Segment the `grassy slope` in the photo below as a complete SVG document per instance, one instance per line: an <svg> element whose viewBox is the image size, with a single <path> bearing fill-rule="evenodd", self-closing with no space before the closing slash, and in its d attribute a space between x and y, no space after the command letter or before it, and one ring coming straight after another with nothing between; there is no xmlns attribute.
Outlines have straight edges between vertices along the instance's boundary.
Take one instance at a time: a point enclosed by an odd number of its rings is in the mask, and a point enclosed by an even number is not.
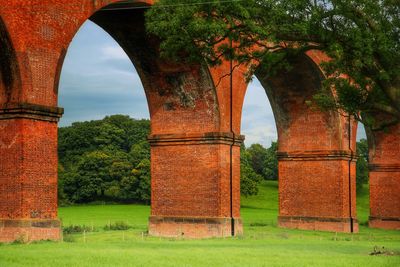
<svg viewBox="0 0 400 267"><path fill-rule="evenodd" d="M0 266L395 266L400 266L400 256L368 256L374 245L383 246L396 251L400 251L400 233L393 231L382 231L361 226L359 234L339 234L320 232L280 229L276 227L277 205L277 182L269 182L260 187L260 195L242 200L242 215L245 226L245 236L238 238L199 240L182 240L164 239L142 236L142 232L146 230L149 207L137 205L121 205L87 206L60 208L60 217L65 225L75 224L92 226L99 229L98 232L74 235L74 242L53 243L47 242L25 245L14 244L0 246ZM368 204L367 187L358 198L358 211L360 222L366 222L368 215ZM127 231L110 231L106 232L100 229L109 222L124 221L135 227Z"/></svg>

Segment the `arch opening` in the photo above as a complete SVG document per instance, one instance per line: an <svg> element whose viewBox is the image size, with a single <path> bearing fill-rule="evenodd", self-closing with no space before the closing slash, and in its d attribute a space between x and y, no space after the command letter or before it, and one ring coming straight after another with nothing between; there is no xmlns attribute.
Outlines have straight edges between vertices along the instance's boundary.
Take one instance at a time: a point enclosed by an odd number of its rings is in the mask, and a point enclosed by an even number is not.
<svg viewBox="0 0 400 267"><path fill-rule="evenodd" d="M184 66L167 62L159 58L157 38L147 35L144 28L144 9L125 9L123 5L117 5L113 4L97 11L88 19L103 29L119 44L135 67L145 92L151 121L151 130L149 139L151 146L151 171L152 175L151 186L152 194L151 203L150 232L156 235L164 235L170 231L158 226L159 223L152 218L160 215L172 217L185 216L203 216L209 212L203 199L211 199L216 198L212 190L197 200L193 200L190 196L202 186L200 180L191 188L172 189L176 183L188 183L186 169L193 169L193 163L197 160L185 160L196 155L187 155L183 158L171 156L171 145L166 146L162 143L169 143L171 138L177 142L175 150L192 150L196 146L186 147L181 146L187 141L193 142L198 138L203 138L204 133L217 131L219 122L218 109L214 86L207 68L203 66ZM184 231L191 235L195 234L190 228ZM208 175L207 179L214 180L214 175ZM192 152L184 151L179 151L183 154ZM167 157L170 163L165 163ZM194 204L184 204L190 202Z"/></svg>
<svg viewBox="0 0 400 267"><path fill-rule="evenodd" d="M59 128L58 137L59 141L58 150L59 163L58 174L58 200L60 204L83 203L94 201L119 202L119 203L134 202L148 203L150 198L149 175L150 148L147 144L146 138L149 134L149 114L146 97L139 77L131 61L117 42L102 29L88 20L80 29L71 43L65 58L61 74L59 96L60 104L66 109L59 125L68 127ZM138 190L139 185L145 186L142 191ZM97 164L98 169L93 169L93 164ZM76 125L70 123L82 121ZM137 171L137 175L132 174Z"/></svg>
<svg viewBox="0 0 400 267"><path fill-rule="evenodd" d="M277 133L274 115L269 101L264 88L255 76L248 85L245 96L242 109L241 132L245 137L245 145L241 147L241 213L246 224L267 224L275 225L278 214L278 162L276 157L277 141ZM258 213L257 219L248 216L249 210L253 210L251 214Z"/></svg>

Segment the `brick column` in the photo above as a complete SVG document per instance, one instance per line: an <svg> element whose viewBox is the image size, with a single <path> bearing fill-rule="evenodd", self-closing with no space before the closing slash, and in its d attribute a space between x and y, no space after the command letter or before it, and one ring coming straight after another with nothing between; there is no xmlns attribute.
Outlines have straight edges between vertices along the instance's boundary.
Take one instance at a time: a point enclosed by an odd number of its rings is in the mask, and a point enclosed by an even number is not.
<svg viewBox="0 0 400 267"><path fill-rule="evenodd" d="M400 124L388 128L388 131L371 132L367 130L369 142L369 147L370 171L369 175L370 179L370 211L369 226L374 228L393 229L400 230L400 143Z"/></svg>
<svg viewBox="0 0 400 267"><path fill-rule="evenodd" d="M31 241L36 240L60 240L60 223L57 217L57 122L62 115L63 109L30 104L9 104L0 108L0 242L11 242L15 240Z"/></svg>
<svg viewBox="0 0 400 267"><path fill-rule="evenodd" d="M393 229L400 230L400 163L398 164L371 164L369 176L370 178L370 209L369 226L373 228Z"/></svg>
<svg viewBox="0 0 400 267"><path fill-rule="evenodd" d="M356 217L356 187L355 183L356 167L356 160L351 151L344 150L332 151L279 152L278 151L279 165L279 212L278 223L280 227L294 228L310 230L318 230L342 232L358 232L358 223Z"/></svg>
<svg viewBox="0 0 400 267"><path fill-rule="evenodd" d="M222 237L241 234L243 230L240 215L240 146L243 141L243 137L234 135L230 133L205 133L203 134L176 134L154 135L149 137L151 148L152 197L151 202L151 214L149 224L149 234L156 236L176 237L181 236L192 238Z"/></svg>

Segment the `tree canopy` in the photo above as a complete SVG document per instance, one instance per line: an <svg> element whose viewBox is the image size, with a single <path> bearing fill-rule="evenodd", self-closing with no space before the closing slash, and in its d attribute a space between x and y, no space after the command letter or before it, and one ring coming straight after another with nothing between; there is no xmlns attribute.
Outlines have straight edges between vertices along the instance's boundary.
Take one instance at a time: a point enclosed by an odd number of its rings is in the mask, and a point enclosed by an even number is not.
<svg viewBox="0 0 400 267"><path fill-rule="evenodd" d="M161 48L162 56L178 61L193 62L205 62L212 66L218 65L224 60L232 60L238 64L244 64L248 66L250 78L255 70L261 67L273 74L278 71L290 68L292 59L313 50L318 50L323 52L330 58L320 64L327 78L324 82L322 90L311 100L321 108L337 110L352 115L367 126L376 130L383 129L400 121L400 0L233 0L229 1L179 0L159 0L147 14L147 30L162 39Z"/></svg>
<svg viewBox="0 0 400 267"><path fill-rule="evenodd" d="M131 202L150 202L150 148L146 139L150 130L150 120L137 120L121 115L113 115L100 120L74 123L68 127L59 128L59 199L61 204L76 203L84 203L96 201Z"/></svg>

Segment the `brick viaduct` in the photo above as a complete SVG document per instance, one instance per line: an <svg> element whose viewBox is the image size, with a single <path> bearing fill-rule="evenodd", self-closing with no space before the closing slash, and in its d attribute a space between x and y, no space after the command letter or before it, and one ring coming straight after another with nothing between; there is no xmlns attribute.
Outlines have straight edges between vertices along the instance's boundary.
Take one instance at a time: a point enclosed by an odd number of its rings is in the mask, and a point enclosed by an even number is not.
<svg viewBox="0 0 400 267"><path fill-rule="evenodd" d="M157 39L144 34L144 9L130 9L108 10L127 6L119 0L0 0L0 242L12 241L25 234L30 240L60 239L60 223L57 217L57 123L63 112L57 105L58 82L66 50L79 27L89 18L111 35L126 52L136 67L145 89L151 117L151 146L152 200L149 234L160 236L212 237L237 235L243 232L240 214L240 145L243 141L240 131L241 112L247 85L243 77L243 70L236 71L233 76L221 79L229 70L229 63L211 70L203 66L177 66L159 59L157 49ZM356 123L335 113L324 113L308 108L305 102L320 86L323 76L316 63L324 56L315 52L294 60L294 70L271 76L259 69L257 76L267 92L275 115L279 141L279 225L282 227L345 232L358 231L356 211L355 170ZM369 133L371 171L370 176L370 226L389 229L400 229L400 126L394 126L387 132ZM150 6L153 1L134 1L129 6Z"/></svg>

